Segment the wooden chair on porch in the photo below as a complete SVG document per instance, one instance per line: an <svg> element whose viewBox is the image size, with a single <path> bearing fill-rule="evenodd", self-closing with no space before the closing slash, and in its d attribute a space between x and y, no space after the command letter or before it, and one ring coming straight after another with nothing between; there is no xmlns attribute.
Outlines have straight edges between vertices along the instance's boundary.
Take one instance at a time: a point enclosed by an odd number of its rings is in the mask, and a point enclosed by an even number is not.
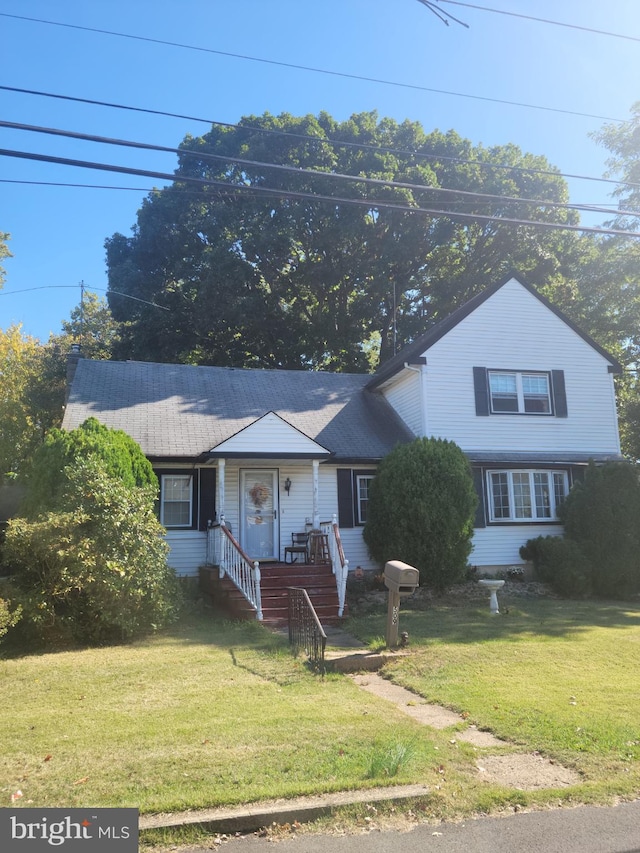
<svg viewBox="0 0 640 853"><path fill-rule="evenodd" d="M327 564L331 562L329 550L328 535L319 530L311 530L309 534L309 541L308 545L309 557L309 562L313 564Z"/></svg>
<svg viewBox="0 0 640 853"><path fill-rule="evenodd" d="M284 548L284 561L285 563L289 562L294 563L298 561L298 555L303 555L303 562L308 563L308 549L309 533L292 533L292 544ZM287 557L288 555L290 559L288 561Z"/></svg>

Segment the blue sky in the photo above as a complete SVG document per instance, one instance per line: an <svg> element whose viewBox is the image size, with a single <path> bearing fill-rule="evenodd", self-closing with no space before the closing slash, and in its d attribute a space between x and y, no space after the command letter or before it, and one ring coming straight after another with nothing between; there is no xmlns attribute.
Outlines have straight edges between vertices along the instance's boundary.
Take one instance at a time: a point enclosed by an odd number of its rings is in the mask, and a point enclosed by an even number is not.
<svg viewBox="0 0 640 853"><path fill-rule="evenodd" d="M178 119L86 105L0 90L1 117L9 121L177 147L185 135L206 133L209 121L237 122L243 115L287 112L296 115L326 111L341 121L356 112L375 110L382 116L419 121L427 131L453 129L476 144L488 146L516 143L522 150L545 156L564 173L602 178L608 153L588 137L608 120L627 120L632 104L640 99L640 42L591 33L444 2L440 5L470 26L445 25L416 0L93 0L0 0L1 85L189 115L195 119ZM117 231L128 235L152 181L0 156L0 181L0 197L0 230L11 234L6 284L0 295L0 328L22 322L24 332L46 341L79 302L79 282L103 296L107 286L103 241ZM632 0L474 0L476 5L640 38L640 1ZM177 163L174 155L136 151L0 128L1 148L171 172ZM611 204L611 186L600 182L569 180L572 202ZM195 50L10 17L15 16L109 31L203 48ZM211 50L408 85L390 85L217 54ZM137 189L90 189L39 185L25 182L84 183ZM541 106L546 110L494 102L488 98ZM599 215L582 221L597 225L607 217ZM563 110L597 117L568 115Z"/></svg>

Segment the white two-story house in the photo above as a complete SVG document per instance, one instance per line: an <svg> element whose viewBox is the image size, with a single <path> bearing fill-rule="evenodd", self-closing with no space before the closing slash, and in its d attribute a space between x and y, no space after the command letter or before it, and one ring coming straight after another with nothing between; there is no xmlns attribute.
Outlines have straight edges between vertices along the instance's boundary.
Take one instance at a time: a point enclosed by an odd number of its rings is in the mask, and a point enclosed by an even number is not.
<svg viewBox="0 0 640 853"><path fill-rule="evenodd" d="M207 529L222 517L249 558L261 561L281 561L294 533L314 528L336 517L349 567L374 568L362 539L370 483L379 461L399 443L424 435L454 440L468 456L480 498L470 561L485 572L520 563L519 548L531 536L561 533L556 509L589 462L621 458L613 377L621 368L618 362L533 289L513 276L478 295L382 366L374 376L297 371L275 371L79 359L73 367L63 428L74 429L90 416L132 435L152 462L160 480L159 512L171 549L170 561L180 575L195 575L207 556Z"/></svg>

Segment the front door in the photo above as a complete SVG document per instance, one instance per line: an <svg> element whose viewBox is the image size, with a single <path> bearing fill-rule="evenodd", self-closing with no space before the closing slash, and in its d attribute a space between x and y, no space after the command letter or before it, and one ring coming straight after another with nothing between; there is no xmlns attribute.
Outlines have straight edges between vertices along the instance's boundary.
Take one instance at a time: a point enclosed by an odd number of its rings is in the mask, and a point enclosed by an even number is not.
<svg viewBox="0 0 640 853"><path fill-rule="evenodd" d="M278 473L276 469L242 469L241 474L240 490L241 496L241 545L250 558L259 561L279 558L279 543L277 513L277 495Z"/></svg>

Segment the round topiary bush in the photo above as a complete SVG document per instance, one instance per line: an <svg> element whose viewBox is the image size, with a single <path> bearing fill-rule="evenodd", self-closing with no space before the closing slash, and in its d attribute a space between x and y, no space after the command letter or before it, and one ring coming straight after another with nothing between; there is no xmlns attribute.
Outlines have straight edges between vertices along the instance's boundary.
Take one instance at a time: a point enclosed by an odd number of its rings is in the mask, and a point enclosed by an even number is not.
<svg viewBox="0 0 640 853"><path fill-rule="evenodd" d="M470 552L477 497L468 460L455 442L433 438L420 438L408 444L399 446L382 461L371 484L366 524L363 535L372 557L381 564L394 559L401 560L419 569L421 583L441 590L464 577Z"/></svg>

